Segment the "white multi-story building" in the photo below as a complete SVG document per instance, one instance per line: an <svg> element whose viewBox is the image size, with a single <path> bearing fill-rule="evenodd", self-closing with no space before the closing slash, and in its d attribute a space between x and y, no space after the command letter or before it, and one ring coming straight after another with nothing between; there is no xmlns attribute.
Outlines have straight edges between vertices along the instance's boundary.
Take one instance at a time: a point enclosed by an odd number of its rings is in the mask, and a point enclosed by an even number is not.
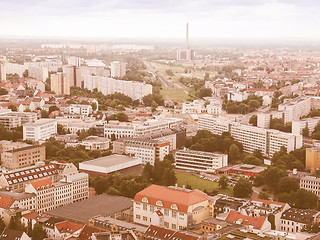
<svg viewBox="0 0 320 240"><path fill-rule="evenodd" d="M31 67L27 67L28 71L28 76L37 80L39 80L43 82L45 82L49 76L48 71L48 69L44 67L30 66Z"/></svg>
<svg viewBox="0 0 320 240"><path fill-rule="evenodd" d="M152 94L152 85L141 82L118 80L111 78L100 76L85 75L81 75L82 79L84 83L84 88L85 88L92 91L92 90L96 89L106 95L116 93L116 92L121 93L130 97L135 100L140 99L142 99L145 95Z"/></svg>
<svg viewBox="0 0 320 240"><path fill-rule="evenodd" d="M283 103L278 106L278 111L284 111L285 113L285 121L283 122L291 122L294 120L299 120L300 118L309 114L312 108L312 98L310 97L298 97Z"/></svg>
<svg viewBox="0 0 320 240"><path fill-rule="evenodd" d="M194 100L193 102L189 103L183 103L182 106L182 113L184 114L188 113L189 114L197 114L206 113L210 114L217 115L221 113L221 105L219 104L211 104L205 105L205 101L201 100Z"/></svg>
<svg viewBox="0 0 320 240"><path fill-rule="evenodd" d="M137 193L134 198L133 211L133 221L140 224L147 225L154 225L172 229L182 230L199 223L206 218L213 216L213 202L209 196L198 190L192 190L175 187L165 187L156 185L152 185Z"/></svg>
<svg viewBox="0 0 320 240"><path fill-rule="evenodd" d="M114 121L109 121L109 123L105 123L104 128L104 136L108 138L111 138L113 134L116 138L129 137L143 137L148 134L153 134L151 133L159 132L163 130L181 126L183 124L183 120L182 119L174 118L165 118L163 119L151 120L143 122L144 123L133 123Z"/></svg>
<svg viewBox="0 0 320 240"><path fill-rule="evenodd" d="M91 114L92 114L92 106L90 105L73 104L72 104L69 107L69 114L74 114L88 116Z"/></svg>
<svg viewBox="0 0 320 240"><path fill-rule="evenodd" d="M112 61L111 64L111 77L123 77L126 73L126 63L125 63L118 61Z"/></svg>
<svg viewBox="0 0 320 240"><path fill-rule="evenodd" d="M278 111L271 111L273 112L265 113L258 113L257 116L257 126L261 128L269 129L270 127L270 123L272 119L277 118L281 119L285 124L287 122L285 122L287 118L285 116L286 112Z"/></svg>
<svg viewBox="0 0 320 240"><path fill-rule="evenodd" d="M234 122L229 122L212 118L205 117L201 117L199 120L199 129L205 129L211 131L212 133L221 135L224 132L229 132L234 139L242 144L245 152L251 153L255 150L259 150L265 155L271 157L275 151L279 151L282 146L286 147L287 151L289 152L302 147L302 136L295 134L287 133L272 129L266 129L238 123Z"/></svg>
<svg viewBox="0 0 320 240"><path fill-rule="evenodd" d="M82 140L81 145L85 146L85 149L90 150L108 150L110 145L110 140L106 138L95 136L88 136L88 137Z"/></svg>
<svg viewBox="0 0 320 240"><path fill-rule="evenodd" d="M228 164L228 155L226 154L197 151L186 149L182 149L184 150L177 151L175 157L175 162L176 168L195 171L208 172L213 172L215 169L227 166Z"/></svg>
<svg viewBox="0 0 320 240"><path fill-rule="evenodd" d="M149 139L131 138L124 138L113 142L113 152L119 154L123 154L123 153L141 158L143 164L149 163L154 166L154 163L157 158L161 161L165 158L164 157L170 153L170 141L163 142Z"/></svg>
<svg viewBox="0 0 320 240"><path fill-rule="evenodd" d="M302 130L307 126L308 126L310 136L314 130L317 125L320 121L320 117L315 117L313 118L305 118L300 120L292 121L292 133L297 134L302 134Z"/></svg>
<svg viewBox="0 0 320 240"><path fill-rule="evenodd" d="M310 191L317 195L319 198L320 196L320 178L318 178L314 176L304 176L300 178L300 188L305 190Z"/></svg>
<svg viewBox="0 0 320 240"><path fill-rule="evenodd" d="M212 117L214 116L206 115L200 115L198 121L198 129L201 130L208 130L212 132L214 134L220 135L224 132L229 132L230 128L230 123L233 121L217 118Z"/></svg>
<svg viewBox="0 0 320 240"><path fill-rule="evenodd" d="M52 134L56 134L57 132L57 121L53 119L41 119L31 123L27 123L23 125L23 140L30 140L34 141L45 140L50 138Z"/></svg>

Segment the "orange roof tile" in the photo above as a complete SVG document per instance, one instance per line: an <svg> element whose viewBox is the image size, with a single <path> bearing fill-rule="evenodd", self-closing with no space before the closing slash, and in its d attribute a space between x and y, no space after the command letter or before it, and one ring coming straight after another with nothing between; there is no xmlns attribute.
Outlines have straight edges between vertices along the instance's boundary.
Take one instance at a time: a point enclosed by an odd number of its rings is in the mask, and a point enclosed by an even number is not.
<svg viewBox="0 0 320 240"><path fill-rule="evenodd" d="M39 214L34 212L32 212L28 213L21 216L28 219L35 219L39 217Z"/></svg>
<svg viewBox="0 0 320 240"><path fill-rule="evenodd" d="M137 201L142 202L142 200L145 196L148 200L149 204L155 205L158 200L162 201L164 208L170 209L172 204L176 204L178 207L178 211L187 213L188 207L197 203L205 201L211 199L206 194L198 190L186 191L156 185L152 185L142 190L136 194L134 200Z"/></svg>
<svg viewBox="0 0 320 240"><path fill-rule="evenodd" d="M34 188L36 189L46 186L50 186L52 185L52 181L49 179L44 179L39 181L33 182L31 183Z"/></svg>
<svg viewBox="0 0 320 240"><path fill-rule="evenodd" d="M233 222L233 223L237 222L238 224L240 224L248 226L253 226L254 229L261 229L261 228L267 219L267 218L262 216L256 217L254 217L243 215L235 211L231 210L229 213L227 219L226 217L226 221ZM238 222L236 221L240 221Z"/></svg>
<svg viewBox="0 0 320 240"><path fill-rule="evenodd" d="M250 201L250 203L253 201L261 202L265 204L265 205L269 205L273 204L274 205L278 205L282 206L281 209L283 209L286 204L286 203L279 202L268 200L261 199L255 198L251 198Z"/></svg>
<svg viewBox="0 0 320 240"><path fill-rule="evenodd" d="M73 233L83 228L84 226L85 225L75 223L70 221L63 221L65 222L57 223L55 226L60 233Z"/></svg>
<svg viewBox="0 0 320 240"><path fill-rule="evenodd" d="M0 197L0 208L7 209L9 209L15 201L16 200L5 197Z"/></svg>

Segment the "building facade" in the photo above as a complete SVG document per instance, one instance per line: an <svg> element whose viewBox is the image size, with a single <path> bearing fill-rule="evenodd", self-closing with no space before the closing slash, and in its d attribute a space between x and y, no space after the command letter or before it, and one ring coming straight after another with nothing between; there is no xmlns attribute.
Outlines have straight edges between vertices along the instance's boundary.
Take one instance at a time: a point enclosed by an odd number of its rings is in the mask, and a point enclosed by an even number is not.
<svg viewBox="0 0 320 240"><path fill-rule="evenodd" d="M39 120L38 120L33 123L28 123L23 125L23 140L29 140L34 141L45 140L50 138L52 134L56 134L57 132L57 121L53 119L41 119Z"/></svg>

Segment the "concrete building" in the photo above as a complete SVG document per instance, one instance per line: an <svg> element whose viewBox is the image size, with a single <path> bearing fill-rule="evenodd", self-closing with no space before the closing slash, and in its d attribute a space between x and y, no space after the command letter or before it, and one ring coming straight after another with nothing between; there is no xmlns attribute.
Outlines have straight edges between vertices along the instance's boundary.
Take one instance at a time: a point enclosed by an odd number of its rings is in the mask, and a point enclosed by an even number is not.
<svg viewBox="0 0 320 240"><path fill-rule="evenodd" d="M207 105L205 105L205 101L203 100L194 100L193 102L189 103L183 103L182 106L182 113L184 114L188 113L189 114L197 114L206 113L214 115L218 115L222 112L221 111L222 108L220 104L215 104L211 103Z"/></svg>
<svg viewBox="0 0 320 240"><path fill-rule="evenodd" d="M5 140L1 140L0 143L0 155L4 152L8 151L12 151L13 149L17 149L30 146L30 145L23 142L14 142Z"/></svg>
<svg viewBox="0 0 320 240"><path fill-rule="evenodd" d="M112 61L111 64L111 77L120 77L120 78L124 76L126 73L126 63L125 63L118 61Z"/></svg>
<svg viewBox="0 0 320 240"><path fill-rule="evenodd" d="M33 122L37 120L37 113L33 112L8 112L10 113L2 114L0 116L0 123L2 123L6 128L10 129L18 127L24 124L25 123L29 123Z"/></svg>
<svg viewBox="0 0 320 240"><path fill-rule="evenodd" d="M50 75L51 81L51 91L55 92L58 95L70 95L70 81L69 76L63 73L59 72L58 72Z"/></svg>
<svg viewBox="0 0 320 240"><path fill-rule="evenodd" d="M134 99L135 100L141 100L145 95L152 94L152 85L141 82L127 81L123 80L119 80L102 76L82 75L82 80L84 83L84 88L85 88L91 91L95 89L96 89L106 95L117 93L115 92L121 93L130 97Z"/></svg>
<svg viewBox="0 0 320 240"><path fill-rule="evenodd" d="M317 195L319 198L320 196L320 178L313 176L302 176L300 179L300 188L305 190L310 191Z"/></svg>
<svg viewBox="0 0 320 240"><path fill-rule="evenodd" d="M41 119L39 120L38 120L33 123L28 123L23 125L23 140L30 140L34 141L45 140L50 138L52 134L56 134L57 132L57 121L53 119Z"/></svg>
<svg viewBox="0 0 320 240"><path fill-rule="evenodd" d="M79 163L79 169L80 171L95 175L108 175L106 174L136 166L143 164L141 159L137 157L133 157L122 155L112 155L104 157L103 157Z"/></svg>
<svg viewBox="0 0 320 240"><path fill-rule="evenodd" d="M176 152L175 157L175 164L176 168L195 171L206 172L214 172L215 169L227 166L228 164L228 155L226 154L206 152L190 150L191 149L184 149Z"/></svg>
<svg viewBox="0 0 320 240"><path fill-rule="evenodd" d="M295 134L287 133L272 129L265 129L248 125L241 124L236 122L224 121L220 119L216 119L208 117L199 117L199 129L203 129L211 131L214 134L220 135L224 132L229 132L234 139L242 144L245 152L251 153L255 150L260 150L263 155L270 157L276 152L279 151L282 146L286 147L287 151L289 152L302 147L302 136Z"/></svg>
<svg viewBox="0 0 320 240"><path fill-rule="evenodd" d="M251 176L255 176L263 172L268 168L265 167L248 164L237 164L239 165L228 166L216 169L215 172L218 173L227 175L230 174L237 174L242 175L247 177Z"/></svg>
<svg viewBox="0 0 320 240"><path fill-rule="evenodd" d="M143 139L139 138L123 138L113 142L113 152L119 154L126 154L137 157L141 159L143 164L149 163L152 165L154 165L155 160L158 159L161 161L165 158L164 157L170 153L170 141L163 142L154 140Z"/></svg>
<svg viewBox="0 0 320 240"><path fill-rule="evenodd" d="M307 126L309 130L309 135L311 135L317 125L320 121L320 117L316 117L312 118L306 118L298 120L296 120L292 121L292 133L297 134L302 134L303 129Z"/></svg>
<svg viewBox="0 0 320 240"><path fill-rule="evenodd" d="M73 104L72 104L69 107L69 114L72 114L88 116L92 114L93 110L92 111L92 106L90 105Z"/></svg>
<svg viewBox="0 0 320 240"><path fill-rule="evenodd" d="M315 147L311 148L307 148L306 151L306 162L305 167L306 165L306 170L308 170L312 173L315 173L319 168L320 170L320 159L319 161L320 153L320 147Z"/></svg>
<svg viewBox="0 0 320 240"><path fill-rule="evenodd" d="M81 145L85 146L85 149L90 150L108 150L110 146L110 140L106 138L95 136L88 136L88 137L82 140Z"/></svg>
<svg viewBox="0 0 320 240"><path fill-rule="evenodd" d="M44 67L30 66L28 68L28 76L37 80L39 80L43 82L47 82L46 81L49 76L48 69Z"/></svg>
<svg viewBox="0 0 320 240"><path fill-rule="evenodd" d="M62 184L69 184L71 187L70 192L71 190L71 201L74 202L80 201L85 199L89 198L89 175L86 173L77 173L75 174L71 174L67 176L66 176L59 182Z"/></svg>
<svg viewBox="0 0 320 240"><path fill-rule="evenodd" d="M104 125L104 133L105 137L110 138L113 134L116 138L129 137L143 137L148 134L152 134L158 132L168 129L178 127L183 124L183 120L176 118L165 118L163 119L151 120L140 123L134 123L114 121L110 121Z"/></svg>
<svg viewBox="0 0 320 240"><path fill-rule="evenodd" d="M145 225L154 225L167 228L180 230L188 228L196 224L200 224L203 219L213 216L213 203L211 202L211 198L204 193L198 190L191 190L174 187L165 187L156 185L152 185L137 193L134 198L133 210L134 218L134 222Z"/></svg>
<svg viewBox="0 0 320 240"><path fill-rule="evenodd" d="M257 116L257 127L268 129L270 128L270 123L272 119L277 118L282 120L284 124L285 122L286 124L285 120L287 119L285 116L285 112L279 111L271 111L273 112L265 113L258 113Z"/></svg>
<svg viewBox="0 0 320 240"><path fill-rule="evenodd" d="M14 149L1 153L1 166L5 168L10 170L30 166L36 163L37 162L46 160L45 159L45 146L37 145L32 145L26 147Z"/></svg>
<svg viewBox="0 0 320 240"><path fill-rule="evenodd" d="M308 115L312 108L312 102L311 97L300 97L289 100L283 103L278 106L278 111L284 111L285 113L285 122L291 122L294 120L298 120L302 117Z"/></svg>

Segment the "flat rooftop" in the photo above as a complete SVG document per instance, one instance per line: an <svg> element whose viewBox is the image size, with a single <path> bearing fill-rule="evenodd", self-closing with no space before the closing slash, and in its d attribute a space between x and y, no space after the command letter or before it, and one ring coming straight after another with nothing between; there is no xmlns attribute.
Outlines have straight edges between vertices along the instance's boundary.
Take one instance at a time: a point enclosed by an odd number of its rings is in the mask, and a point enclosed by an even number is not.
<svg viewBox="0 0 320 240"><path fill-rule="evenodd" d="M112 155L95 159L91 160L81 163L82 164L95 166L104 167L109 167L125 163L132 161L135 161L139 158L135 157L130 157L130 156L114 154L115 155Z"/></svg>
<svg viewBox="0 0 320 240"><path fill-rule="evenodd" d="M32 123L27 123L22 126L30 126L35 127L40 126L45 124L54 123L58 121L54 119L40 119Z"/></svg>
<svg viewBox="0 0 320 240"><path fill-rule="evenodd" d="M52 210L45 213L51 216L68 220L73 221L79 222L84 224L88 222L92 217L100 215L101 216L110 216L116 213L123 211L132 207L133 205L133 199L128 198L120 196L116 196L104 194L100 194L88 199L63 206Z"/></svg>

